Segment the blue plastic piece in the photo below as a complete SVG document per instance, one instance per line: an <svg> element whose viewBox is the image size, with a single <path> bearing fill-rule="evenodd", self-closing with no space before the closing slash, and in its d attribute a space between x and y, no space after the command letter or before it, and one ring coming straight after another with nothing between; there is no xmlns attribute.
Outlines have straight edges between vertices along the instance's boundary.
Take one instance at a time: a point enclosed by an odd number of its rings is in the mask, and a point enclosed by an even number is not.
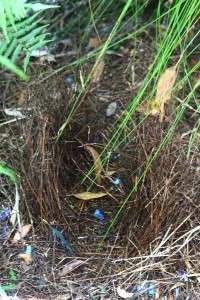
<svg viewBox="0 0 200 300"><path fill-rule="evenodd" d="M32 247L29 245L27 245L26 249L25 254L31 254L32 252Z"/></svg>
<svg viewBox="0 0 200 300"><path fill-rule="evenodd" d="M73 251L66 240L64 236L61 232L50 225L48 225L52 232L53 236L55 236L55 235L60 238L62 245L66 247L67 251L69 251L69 252L72 256L76 256L75 255Z"/></svg>
<svg viewBox="0 0 200 300"><path fill-rule="evenodd" d="M1 221L5 221L6 220L9 215L10 217L10 211L8 207L5 207L1 212L0 219Z"/></svg>
<svg viewBox="0 0 200 300"><path fill-rule="evenodd" d="M104 220L105 217L104 216L97 208L94 213L94 216L98 218L100 220Z"/></svg>
<svg viewBox="0 0 200 300"><path fill-rule="evenodd" d="M119 185L120 184L120 180L121 179L117 178L113 181L115 185Z"/></svg>
<svg viewBox="0 0 200 300"><path fill-rule="evenodd" d="M39 279L38 278L37 283L41 285L45 284L45 281L43 279Z"/></svg>
<svg viewBox="0 0 200 300"><path fill-rule="evenodd" d="M2 234L4 237L7 233L8 231L8 226L4 226L2 230Z"/></svg>
<svg viewBox="0 0 200 300"><path fill-rule="evenodd" d="M69 77L65 79L65 82L68 83L73 83L74 81L74 79L70 77Z"/></svg>
<svg viewBox="0 0 200 300"><path fill-rule="evenodd" d="M137 285L136 290L137 288L137 292L143 292L141 291L145 290L146 281L145 283L145 281L143 282L142 283Z"/></svg>
<svg viewBox="0 0 200 300"><path fill-rule="evenodd" d="M149 287L150 289L148 291L148 296L152 297L153 296L155 295L155 292L153 287L155 286L154 283L149 283Z"/></svg>
<svg viewBox="0 0 200 300"><path fill-rule="evenodd" d="M116 159L120 157L122 155L119 153L114 153L114 158Z"/></svg>
<svg viewBox="0 0 200 300"><path fill-rule="evenodd" d="M186 281L187 283L188 279L186 275L183 271L180 271L179 274L180 278L182 281Z"/></svg>
<svg viewBox="0 0 200 300"><path fill-rule="evenodd" d="M179 296L179 287L176 287L174 291L174 296L175 300L177 300Z"/></svg>

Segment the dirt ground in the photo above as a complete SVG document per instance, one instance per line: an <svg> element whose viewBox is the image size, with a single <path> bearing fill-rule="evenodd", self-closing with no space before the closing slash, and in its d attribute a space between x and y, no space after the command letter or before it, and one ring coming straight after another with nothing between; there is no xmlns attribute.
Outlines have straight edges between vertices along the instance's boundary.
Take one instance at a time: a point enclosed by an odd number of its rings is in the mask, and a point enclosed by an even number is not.
<svg viewBox="0 0 200 300"><path fill-rule="evenodd" d="M19 190L20 200L19 210L22 225L31 224L31 231L24 237L24 241L17 244L12 243L13 237L18 225L14 226L7 220L0 223L1 231L7 225L7 236L1 234L0 245L1 256L0 275L0 285L9 287L6 290L8 296L23 299L163 299L199 299L199 221L200 173L199 169L200 153L200 137L198 133L188 158L187 153L198 114L194 112L194 106L192 101L164 147L162 147L149 168L149 164L172 125L176 117L177 98L181 98L182 89L174 95L171 105L167 107L165 119L161 125L158 116L148 116L136 111L122 128L122 120L128 115L130 106L143 82L149 66L155 56L156 46L151 35L144 33L135 40L131 39L118 45L104 56L105 67L98 82L90 81L80 97L72 115L59 140L55 139L59 131L72 110L81 88L81 78L86 79L97 57L82 62L79 66L54 71L61 67L66 66L77 59L76 55L56 57L54 63L32 58L28 71L30 76L29 82L23 82L5 71L1 73L0 149L1 161L18 175L20 182ZM1 176L1 208L8 206L12 209L15 199L15 189L6 176ZM89 172L101 153L102 176L98 184L95 171ZM85 200L76 194L86 192L89 186L92 193L103 193L102 197ZM19 255L26 252L27 244L32 246L31 262L24 261ZM23 115L21 119L6 115L5 108L13 110L18 108ZM66 50L60 45L57 51L73 52L77 47L75 39ZM117 108L110 116L107 109L111 103ZM97 209L105 216L102 220L93 214ZM168 66L172 66L179 54L177 50ZM196 62L196 56L188 58L188 65ZM91 50L85 44L83 56ZM148 88L146 94L151 92L153 81ZM184 92L189 91L189 86L184 86ZM193 79L199 78L199 69ZM133 43L137 52L133 54ZM134 85L132 82L134 64ZM150 285L154 284L152 295ZM104 238L104 243L98 248Z"/></svg>

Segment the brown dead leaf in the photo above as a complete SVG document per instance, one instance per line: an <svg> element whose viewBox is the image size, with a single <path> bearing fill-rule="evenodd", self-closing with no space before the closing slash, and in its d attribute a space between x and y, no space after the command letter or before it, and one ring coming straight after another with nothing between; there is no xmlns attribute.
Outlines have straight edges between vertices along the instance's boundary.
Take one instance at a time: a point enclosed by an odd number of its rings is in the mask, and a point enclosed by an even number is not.
<svg viewBox="0 0 200 300"><path fill-rule="evenodd" d="M92 156L94 163L94 171L96 175L96 180L97 184L101 185L102 180L101 173L102 168L101 159L98 153L93 147L89 146L85 146L88 151L89 151Z"/></svg>
<svg viewBox="0 0 200 300"><path fill-rule="evenodd" d="M27 235L31 228L31 224L26 224L28 225L25 225L22 227L20 232L18 231L16 232L14 237L12 243L15 244Z"/></svg>
<svg viewBox="0 0 200 300"><path fill-rule="evenodd" d="M97 38L90 38L89 41L88 47L91 48L97 48L102 45L103 41L104 40L100 40Z"/></svg>
<svg viewBox="0 0 200 300"><path fill-rule="evenodd" d="M155 99L152 99L150 103L145 103L139 106L137 109L140 113L144 113L147 115L155 115L159 114L159 119L160 123L162 123L164 118L165 113L165 109L164 104L168 104L170 102L171 98L171 93L170 91L173 87L175 83L177 76L177 72L175 67L170 67L163 73L158 82L157 90Z"/></svg>
<svg viewBox="0 0 200 300"><path fill-rule="evenodd" d="M103 59L100 59L100 60L93 72L92 77L91 79L92 83L97 83L100 79L103 73L105 65L105 63Z"/></svg>
<svg viewBox="0 0 200 300"><path fill-rule="evenodd" d="M60 276L64 276L70 272L71 272L75 269L84 264L85 264L85 261L80 260L76 260L76 259L74 260L70 263L65 265L62 270L59 274Z"/></svg>
<svg viewBox="0 0 200 300"><path fill-rule="evenodd" d="M32 263L33 259L32 261L32 257L31 254L20 254L18 255L20 259L21 258L24 260L27 265Z"/></svg>
<svg viewBox="0 0 200 300"><path fill-rule="evenodd" d="M107 195L107 193L102 192L96 193L88 192L85 192L81 193L77 193L72 195L79 199L84 200L88 200L95 199L103 197Z"/></svg>
<svg viewBox="0 0 200 300"><path fill-rule="evenodd" d="M175 83L177 76L177 72L175 67L171 67L167 69L166 70L162 75L159 80L158 84L157 89L155 100L158 103L162 102L163 103L169 103L171 99L171 93L170 91L173 87Z"/></svg>
<svg viewBox="0 0 200 300"><path fill-rule="evenodd" d="M18 105L22 107L24 106L27 100L27 96L28 94L26 89L25 89L21 91L18 101Z"/></svg>

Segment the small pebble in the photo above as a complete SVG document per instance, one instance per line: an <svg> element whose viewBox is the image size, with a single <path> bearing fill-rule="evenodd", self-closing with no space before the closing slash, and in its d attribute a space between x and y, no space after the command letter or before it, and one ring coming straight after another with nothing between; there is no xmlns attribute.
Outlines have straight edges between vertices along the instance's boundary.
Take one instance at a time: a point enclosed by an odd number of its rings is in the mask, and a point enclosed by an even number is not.
<svg viewBox="0 0 200 300"><path fill-rule="evenodd" d="M108 106L106 112L106 116L109 117L115 114L117 107L117 102L115 101L113 102L111 102Z"/></svg>

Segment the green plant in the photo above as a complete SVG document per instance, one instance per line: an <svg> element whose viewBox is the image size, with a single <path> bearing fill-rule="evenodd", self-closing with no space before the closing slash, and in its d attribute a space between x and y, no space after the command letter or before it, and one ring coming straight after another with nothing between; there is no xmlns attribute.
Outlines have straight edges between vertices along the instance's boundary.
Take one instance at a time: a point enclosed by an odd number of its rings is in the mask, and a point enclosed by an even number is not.
<svg viewBox="0 0 200 300"><path fill-rule="evenodd" d="M49 25L37 26L42 19L42 18L37 19L38 15L44 10L56 6L52 5L46 5L39 3L31 4L33 3L25 3L28 1L24 0L23 1L17 0L12 1L10 0L0 0L0 28L2 29L2 33L0 41L0 63L11 70L13 72L19 75L24 79L27 78L25 74L17 68L18 67L14 64L19 55L22 51L26 53L24 61L24 72L26 72L27 67L32 51L38 49L50 41L44 38L49 34L42 32L44 28ZM37 12L31 16L28 15L31 9Z"/></svg>

